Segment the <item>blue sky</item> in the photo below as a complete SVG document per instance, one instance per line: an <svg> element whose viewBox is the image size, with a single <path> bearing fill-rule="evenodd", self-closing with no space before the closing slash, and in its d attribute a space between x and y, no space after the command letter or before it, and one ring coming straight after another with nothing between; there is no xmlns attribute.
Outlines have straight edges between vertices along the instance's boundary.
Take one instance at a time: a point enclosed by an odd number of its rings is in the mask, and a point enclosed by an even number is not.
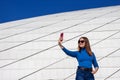
<svg viewBox="0 0 120 80"><path fill-rule="evenodd" d="M0 23L2 23L10 21L19 20L21 19L33 17L40 16L44 15L57 13L62 12L72 11L77 10L86 9L93 8L102 7L109 6L120 5L120 0L0 0Z"/></svg>

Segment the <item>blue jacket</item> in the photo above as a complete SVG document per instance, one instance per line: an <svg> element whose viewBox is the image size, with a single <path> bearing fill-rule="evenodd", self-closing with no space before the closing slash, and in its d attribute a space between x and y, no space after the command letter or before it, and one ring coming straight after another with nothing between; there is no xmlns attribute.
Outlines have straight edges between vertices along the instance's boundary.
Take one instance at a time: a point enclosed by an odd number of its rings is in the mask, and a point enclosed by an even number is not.
<svg viewBox="0 0 120 80"><path fill-rule="evenodd" d="M67 49L65 47L61 49L68 55L72 57L75 57L76 58L78 62L78 66L86 68L92 68L92 63L95 68L98 67L99 67L95 56L93 52L92 56L89 56L89 55L84 47L81 51L71 51Z"/></svg>

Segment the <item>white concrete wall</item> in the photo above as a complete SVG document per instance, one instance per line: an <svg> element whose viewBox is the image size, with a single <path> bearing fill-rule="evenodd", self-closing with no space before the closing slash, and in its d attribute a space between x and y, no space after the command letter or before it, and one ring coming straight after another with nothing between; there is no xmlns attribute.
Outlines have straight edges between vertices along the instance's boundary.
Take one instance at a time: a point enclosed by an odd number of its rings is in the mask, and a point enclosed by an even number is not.
<svg viewBox="0 0 120 80"><path fill-rule="evenodd" d="M77 60L68 56L58 47L57 42L60 33L64 31L64 40L63 45L67 48L71 50L77 50L77 41L81 36L85 36L89 38L92 48L92 49L96 56L100 67L99 71L95 74L95 76L96 80L120 80L120 53L119 55L120 47L120 6L110 6L112 7L107 7L92 9L75 11L56 14L37 17L21 20L9 22L1 24L0 25L0 80L74 80L77 66Z"/></svg>

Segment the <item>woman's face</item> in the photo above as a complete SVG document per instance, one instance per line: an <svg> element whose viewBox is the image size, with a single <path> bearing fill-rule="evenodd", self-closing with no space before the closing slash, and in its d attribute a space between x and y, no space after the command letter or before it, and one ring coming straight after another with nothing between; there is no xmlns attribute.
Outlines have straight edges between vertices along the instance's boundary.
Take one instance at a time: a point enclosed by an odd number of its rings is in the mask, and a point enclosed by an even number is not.
<svg viewBox="0 0 120 80"><path fill-rule="evenodd" d="M79 47L84 48L85 46L85 40L82 38L80 38L78 45L79 43Z"/></svg>

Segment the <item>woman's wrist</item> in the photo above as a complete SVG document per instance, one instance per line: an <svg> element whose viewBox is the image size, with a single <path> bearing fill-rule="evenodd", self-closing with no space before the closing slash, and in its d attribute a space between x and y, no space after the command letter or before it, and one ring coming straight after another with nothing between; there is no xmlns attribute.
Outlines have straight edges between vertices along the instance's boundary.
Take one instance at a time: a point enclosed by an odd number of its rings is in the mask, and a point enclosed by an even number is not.
<svg viewBox="0 0 120 80"><path fill-rule="evenodd" d="M59 48L63 48L63 45L60 43L57 44L61 47Z"/></svg>

